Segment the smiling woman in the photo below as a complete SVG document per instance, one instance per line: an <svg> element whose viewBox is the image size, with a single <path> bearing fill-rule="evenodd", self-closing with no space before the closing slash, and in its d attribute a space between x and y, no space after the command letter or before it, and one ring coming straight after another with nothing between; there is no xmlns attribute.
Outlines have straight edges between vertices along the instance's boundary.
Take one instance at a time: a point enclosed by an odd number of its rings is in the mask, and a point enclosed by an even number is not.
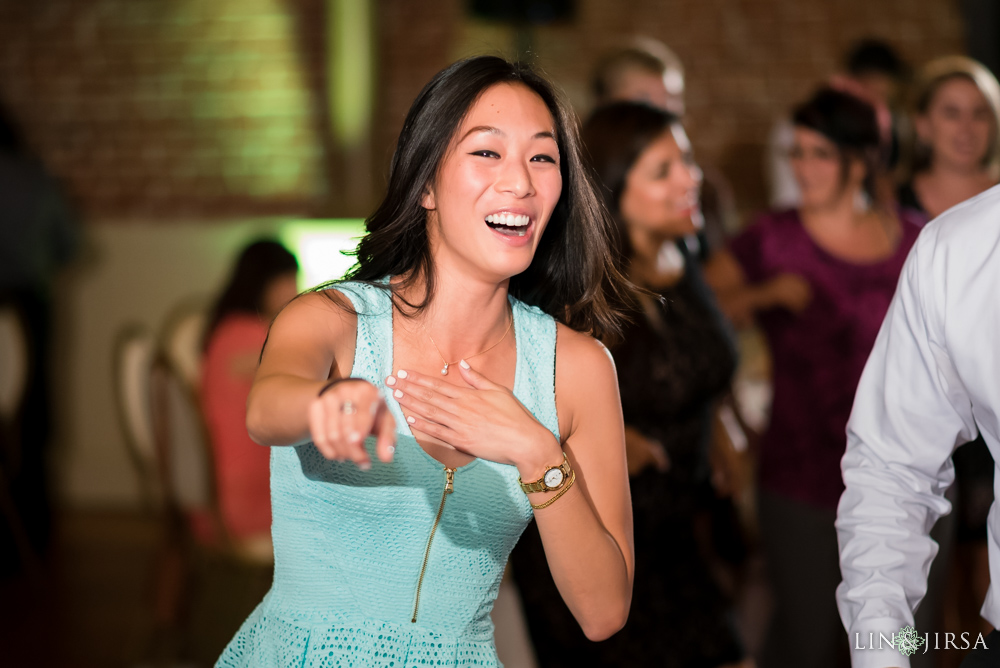
<svg viewBox="0 0 1000 668"><path fill-rule="evenodd" d="M858 382L894 293L905 258L919 233L920 217L879 199L879 134L876 111L863 100L837 90L823 88L796 109L792 167L802 196L799 208L764 214L708 262L705 278L716 293L723 311L739 326L756 320L765 334L772 360L773 400L770 422L759 447L757 504L762 545L776 605L763 651L762 665L796 665L807 653L814 668L838 665L838 649L846 641L833 596L840 579L834 517L843 486L839 465L847 445L844 436Z"/></svg>
<svg viewBox="0 0 1000 668"><path fill-rule="evenodd" d="M624 300L631 287L611 262L608 218L582 165L574 119L551 85L523 67L489 56L459 62L437 75L418 96L405 122L392 163L387 196L369 220L351 278L300 296L280 313L271 328L248 404L247 426L253 439L271 449L275 581L270 592L218 661L220 666L322 665L411 666L419 664L497 666L490 614L509 552L534 514L557 589L590 639L606 639L624 624L630 604L633 567L631 526L622 419L613 364L595 336L614 334L619 319L611 304Z"/></svg>

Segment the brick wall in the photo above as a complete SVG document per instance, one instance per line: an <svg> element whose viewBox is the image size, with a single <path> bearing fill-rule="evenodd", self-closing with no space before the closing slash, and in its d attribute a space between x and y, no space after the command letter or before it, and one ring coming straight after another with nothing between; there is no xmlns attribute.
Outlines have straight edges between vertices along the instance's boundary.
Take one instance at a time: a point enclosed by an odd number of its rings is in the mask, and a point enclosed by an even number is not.
<svg viewBox="0 0 1000 668"><path fill-rule="evenodd" d="M844 51L859 37L874 36L890 41L904 57L917 66L937 56L963 51L963 29L958 0L678 0L667 2L651 0L577 0L577 15L572 24L536 28L529 37L539 65L567 90L582 115L590 111L589 73L602 53L625 37L641 34L660 39L676 51L685 64L687 75L687 124L698 160L721 170L732 182L741 212L747 214L766 205L766 188L762 171L762 149L773 122L806 96L839 66ZM463 44L454 57L511 44L515 38L488 25L466 20L460 32Z"/></svg>
<svg viewBox="0 0 1000 668"><path fill-rule="evenodd" d="M327 135L321 0L0 0L0 96L26 131L30 144L67 186L78 206L90 217L203 217L281 213L363 214L365 207L347 202L339 188L346 165ZM641 33L663 40L677 51L688 68L689 128L700 160L719 168L732 180L742 211L754 210L764 203L760 151L771 123L836 68L841 53L852 40L867 34L886 38L915 63L961 50L962 26L956 0L617 0L579 0L573 23L534 29L528 35L538 64L566 88L583 113L587 108L587 77L600 52L624 36ZM391 149L409 103L432 74L456 57L478 51L511 51L517 37L511 29L467 19L462 0L372 0L377 16L379 78L371 144L375 191L382 187Z"/></svg>
<svg viewBox="0 0 1000 668"><path fill-rule="evenodd" d="M324 199L323 143L316 130L313 85L298 46L295 17L281 0L42 0L38 2L0 2L0 95L37 153L64 182L77 206L89 217L176 217L309 211Z"/></svg>

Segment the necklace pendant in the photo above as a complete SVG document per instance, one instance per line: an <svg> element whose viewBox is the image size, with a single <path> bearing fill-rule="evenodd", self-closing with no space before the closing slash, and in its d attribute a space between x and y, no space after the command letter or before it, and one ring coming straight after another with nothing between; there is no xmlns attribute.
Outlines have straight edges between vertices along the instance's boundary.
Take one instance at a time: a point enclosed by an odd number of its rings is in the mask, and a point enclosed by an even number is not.
<svg viewBox="0 0 1000 668"><path fill-rule="evenodd" d="M441 375L446 375L448 374L449 364L445 363L441 370Z"/></svg>

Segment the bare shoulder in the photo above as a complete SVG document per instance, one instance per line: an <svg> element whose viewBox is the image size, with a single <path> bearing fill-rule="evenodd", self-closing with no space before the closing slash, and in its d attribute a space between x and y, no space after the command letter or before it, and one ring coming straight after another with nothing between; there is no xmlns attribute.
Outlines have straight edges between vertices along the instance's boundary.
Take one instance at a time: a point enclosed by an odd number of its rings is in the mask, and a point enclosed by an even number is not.
<svg viewBox="0 0 1000 668"><path fill-rule="evenodd" d="M302 293L283 308L272 325L272 329L280 325L283 329L304 327L310 330L318 330L326 334L341 335L355 332L357 327L357 316L349 299L339 291L331 289L322 291Z"/></svg>
<svg viewBox="0 0 1000 668"><path fill-rule="evenodd" d="M272 323L262 361L264 367L270 359L283 364L292 359L307 363L321 379L337 373L348 376L353 358L357 328L357 316L349 299L342 293L336 290L327 290L319 292L309 292L301 294L284 307Z"/></svg>
<svg viewBox="0 0 1000 668"><path fill-rule="evenodd" d="M572 329L562 324L557 324L556 364L556 391L561 433L570 435L580 424L590 418L599 418L609 412L620 413L620 403L616 368L610 352L601 342L590 336Z"/></svg>
<svg viewBox="0 0 1000 668"><path fill-rule="evenodd" d="M579 374L586 378L602 372L615 376L615 369L613 359L609 350L598 340L589 335L582 333L558 322L557 327L557 378L561 367L566 374L575 375Z"/></svg>

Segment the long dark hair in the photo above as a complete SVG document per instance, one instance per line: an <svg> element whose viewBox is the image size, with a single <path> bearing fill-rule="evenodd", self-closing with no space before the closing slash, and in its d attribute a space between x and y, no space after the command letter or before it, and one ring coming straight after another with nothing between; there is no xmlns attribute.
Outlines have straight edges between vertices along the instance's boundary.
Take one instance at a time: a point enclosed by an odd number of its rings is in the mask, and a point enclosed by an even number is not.
<svg viewBox="0 0 1000 668"><path fill-rule="evenodd" d="M875 109L868 103L853 95L830 88L822 88L808 100L793 111L793 124L818 132L835 144L838 149L841 169L841 187L845 188L852 160L859 159L865 164L866 172L863 187L865 192L874 202L878 202L877 178L884 162L881 155L882 143Z"/></svg>
<svg viewBox="0 0 1000 668"><path fill-rule="evenodd" d="M600 181L600 191L607 207L615 219L615 237L618 266L621 271L627 271L628 262L634 254L625 224L620 215L620 201L625 188L628 173L645 149L681 120L672 113L640 102L616 102L597 109L584 124L581 134L590 164Z"/></svg>
<svg viewBox="0 0 1000 668"><path fill-rule="evenodd" d="M262 239L249 244L240 254L227 284L212 310L210 319L205 331L204 341L206 345L215 329L226 316L235 313L262 315L264 295L268 286L275 278L298 270L298 263L294 255L275 240Z"/></svg>
<svg viewBox="0 0 1000 668"><path fill-rule="evenodd" d="M593 181L582 160L576 117L553 85L524 65L488 55L459 61L437 74L418 95L406 117L391 164L386 197L366 222L367 233L356 250L358 263L346 279L366 282L390 290L411 316L426 306L434 295L435 279L426 226L427 215L421 204L427 186L432 183L455 132L473 104L489 87L508 82L525 86L543 99L555 122L563 186L561 195L528 269L510 279L509 293L523 302L538 307L566 325L601 338L614 338L620 328L616 302L632 288L615 266L611 249L612 221L596 193ZM402 292L422 279L427 289L423 300L414 304L403 299ZM397 285L380 282L386 276L404 276Z"/></svg>

